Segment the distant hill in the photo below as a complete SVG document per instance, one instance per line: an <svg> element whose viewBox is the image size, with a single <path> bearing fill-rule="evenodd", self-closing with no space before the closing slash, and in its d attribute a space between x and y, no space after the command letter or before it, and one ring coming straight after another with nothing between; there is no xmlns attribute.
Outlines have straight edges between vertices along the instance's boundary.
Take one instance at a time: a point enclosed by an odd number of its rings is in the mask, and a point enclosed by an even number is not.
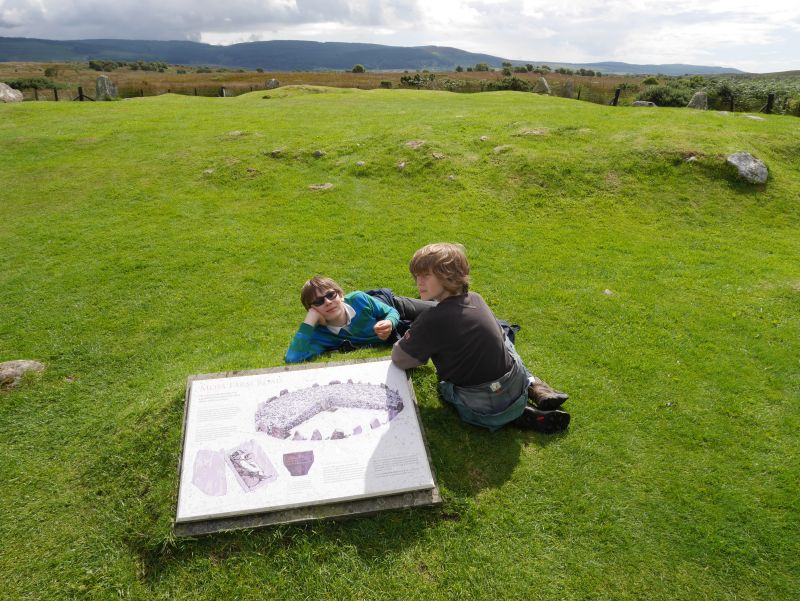
<svg viewBox="0 0 800 601"><path fill-rule="evenodd" d="M516 65L528 63L536 65L546 64L552 67L587 68L607 73L656 74L677 75L689 74L744 73L736 69L689 65L640 65L615 62L606 62L582 64L527 60L512 60L485 54L467 52L456 48L436 46L404 47L357 43L300 41L282 40L243 43L226 46L219 46L187 41L153 41L108 39L63 41L28 38L14 38L0 37L0 61L48 62L85 61L92 59L127 61L143 60L185 65L214 65L274 71L313 70L348 70L355 64L362 64L369 70L398 70L407 69L452 70L458 65L465 67L483 63L498 68L505 60Z"/></svg>

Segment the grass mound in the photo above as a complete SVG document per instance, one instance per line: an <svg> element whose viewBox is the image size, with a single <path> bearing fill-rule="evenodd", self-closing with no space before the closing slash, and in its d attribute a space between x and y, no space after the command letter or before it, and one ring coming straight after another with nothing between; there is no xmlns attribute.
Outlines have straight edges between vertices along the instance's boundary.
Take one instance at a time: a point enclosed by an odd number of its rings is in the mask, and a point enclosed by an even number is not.
<svg viewBox="0 0 800 601"><path fill-rule="evenodd" d="M228 98L167 96L110 103L30 103L0 106L0 184L5 210L0 225L0 360L40 359L48 369L0 398L1 579L8 598L320 598L789 599L800 589L797 437L800 393L800 236L800 122L775 115L758 122L739 115L673 109L633 110L509 92L469 95L401 90L336 90L303 86ZM463 242L471 259L474 285L500 317L521 324L517 348L533 372L570 393L573 422L567 434L549 437L507 429L492 435L463 424L436 396L433 369L418 369L413 378L445 505L439 510L395 512L346 522L263 529L181 541L171 538L184 387L188 374L277 366L302 315L299 287L313 273L329 274L349 290L391 285L398 294L415 294L405 265L416 247L439 240ZM745 185L724 167L726 153L750 151L771 168L767 187ZM383 350L363 350L356 357L380 356Z"/></svg>

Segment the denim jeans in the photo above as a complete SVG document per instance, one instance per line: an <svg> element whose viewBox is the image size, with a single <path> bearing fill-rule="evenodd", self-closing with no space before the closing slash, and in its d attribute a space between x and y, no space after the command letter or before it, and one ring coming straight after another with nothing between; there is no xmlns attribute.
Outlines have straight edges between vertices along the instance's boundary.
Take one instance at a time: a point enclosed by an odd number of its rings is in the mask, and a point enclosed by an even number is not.
<svg viewBox="0 0 800 601"><path fill-rule="evenodd" d="M514 362L510 371L497 380L472 386L458 386L446 381L439 382L439 392L444 400L455 406L462 420L468 423L495 431L520 416L527 405L527 393L529 373L515 349L513 344L506 336L504 343Z"/></svg>

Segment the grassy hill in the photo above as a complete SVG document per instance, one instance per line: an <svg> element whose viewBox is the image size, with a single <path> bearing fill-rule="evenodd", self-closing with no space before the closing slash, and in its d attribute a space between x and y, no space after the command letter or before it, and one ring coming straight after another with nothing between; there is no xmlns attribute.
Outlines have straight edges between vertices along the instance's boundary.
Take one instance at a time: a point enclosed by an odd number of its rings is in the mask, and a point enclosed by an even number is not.
<svg viewBox="0 0 800 601"><path fill-rule="evenodd" d="M424 46L410 47L360 43L281 40L242 43L225 46L185 41L96 39L84 40L47 40L32 38L14 38L0 37L0 61L53 62L75 61L84 62L93 59L124 61L154 61L186 65L217 65L282 71L301 70L349 70L356 64L364 64L368 70L400 70L409 69L452 70L458 65L465 67L483 63L499 68L508 59L486 54L469 52L456 48L440 46ZM601 69L603 73L664 74L668 75L742 73L739 69L678 64L660 65L640 65L617 62L582 64L544 61L550 66L571 68L584 67ZM514 60L514 64L522 65L528 62L542 64L541 60Z"/></svg>
<svg viewBox="0 0 800 601"><path fill-rule="evenodd" d="M164 96L103 103L32 103L0 106L2 218L0 225L0 361L29 357L47 363L47 370L0 396L1 597L12 599L219 599L252 598L297 599L791 599L800 588L800 506L797 493L800 416L800 205L800 121L771 115L764 120L683 109L635 110L511 92L461 95L438 92L295 87L228 98ZM431 366L416 370L413 379L444 502L440 509L392 512L348 521L259 529L179 541L172 537L185 380L189 374L277 366L302 314L298 289L312 273L329 274L349 289L389 285L401 294L415 293L405 265L416 247L439 240L463 242L472 261L473 284L499 316L522 325L517 349L535 373L571 394L572 425L566 434L551 437L507 429L491 435L462 423L437 397ZM760 189L741 183L724 165L724 154L746 149L769 164L770 182ZM382 356L384 349L358 351L353 358ZM308 185L326 182L334 189L314 193Z"/></svg>

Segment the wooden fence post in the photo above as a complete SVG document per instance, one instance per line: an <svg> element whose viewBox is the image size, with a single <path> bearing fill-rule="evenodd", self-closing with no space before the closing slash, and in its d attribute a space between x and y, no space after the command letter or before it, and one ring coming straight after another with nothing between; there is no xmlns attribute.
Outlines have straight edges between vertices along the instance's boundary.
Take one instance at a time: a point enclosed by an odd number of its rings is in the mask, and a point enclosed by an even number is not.
<svg viewBox="0 0 800 601"><path fill-rule="evenodd" d="M54 97L54 101L58 102L59 101L58 92L57 88L54 87L53 89Z"/></svg>
<svg viewBox="0 0 800 601"><path fill-rule="evenodd" d="M576 100L580 100L580 99L582 88L579 87L577 95Z"/></svg>
<svg viewBox="0 0 800 601"><path fill-rule="evenodd" d="M39 100L38 95L38 89L35 87L33 88L34 92L34 100L37 101Z"/></svg>
<svg viewBox="0 0 800 601"><path fill-rule="evenodd" d="M732 93L730 96L730 102L729 109L732 114L734 111L734 96Z"/></svg>
<svg viewBox="0 0 800 601"><path fill-rule="evenodd" d="M144 97L143 89L140 88L140 94L139 92L140 97Z"/></svg>
<svg viewBox="0 0 800 601"><path fill-rule="evenodd" d="M770 114L771 114L773 107L775 98L775 94L773 93L769 93L768 96L767 103L765 111L765 113Z"/></svg>
<svg viewBox="0 0 800 601"><path fill-rule="evenodd" d="M194 89L194 96L198 96L198 91L196 87Z"/></svg>
<svg viewBox="0 0 800 601"><path fill-rule="evenodd" d="M613 100L612 101L612 106L616 106L618 105L619 97L621 93L621 88L617 88L615 91L615 95Z"/></svg>
<svg viewBox="0 0 800 601"><path fill-rule="evenodd" d="M226 92L225 87L220 87L220 89L219 96L224 98L225 96L226 98Z"/></svg>
<svg viewBox="0 0 800 601"><path fill-rule="evenodd" d="M82 86L79 86L78 89L78 100L82 102L84 101L84 95Z"/></svg>

